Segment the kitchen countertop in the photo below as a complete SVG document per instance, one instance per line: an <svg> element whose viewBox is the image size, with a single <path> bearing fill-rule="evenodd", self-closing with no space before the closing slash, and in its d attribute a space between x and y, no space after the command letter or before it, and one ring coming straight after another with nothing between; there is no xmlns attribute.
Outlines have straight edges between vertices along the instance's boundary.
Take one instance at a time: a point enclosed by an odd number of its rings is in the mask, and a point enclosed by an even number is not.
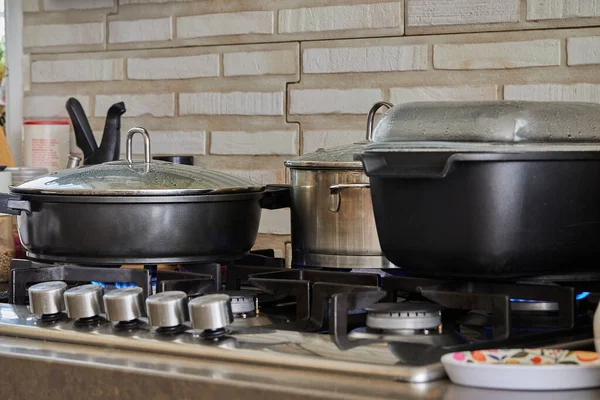
<svg viewBox="0 0 600 400"><path fill-rule="evenodd" d="M0 361L3 377L2 397L6 399L67 398L106 399L184 399L199 398L261 400L278 397L288 399L445 399L483 399L487 400L506 399L544 400L551 399L600 399L600 389L595 390L536 392L526 392L491 390L462 387L445 380L415 384L391 381L368 377L361 379L344 375L309 371L297 369L267 367L211 360L193 359L168 355L153 354L1 336L0 341Z"/></svg>

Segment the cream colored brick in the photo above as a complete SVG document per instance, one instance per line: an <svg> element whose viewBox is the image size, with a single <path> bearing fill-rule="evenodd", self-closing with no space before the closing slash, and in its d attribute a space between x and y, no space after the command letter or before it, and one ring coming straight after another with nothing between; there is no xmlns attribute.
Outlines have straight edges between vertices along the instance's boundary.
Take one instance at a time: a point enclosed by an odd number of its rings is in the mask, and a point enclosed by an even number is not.
<svg viewBox="0 0 600 400"><path fill-rule="evenodd" d="M112 8L115 4L115 0L44 0L44 9L48 11L62 10L77 9L87 9L108 8Z"/></svg>
<svg viewBox="0 0 600 400"><path fill-rule="evenodd" d="M223 55L224 71L224 76L242 76L257 75L280 74L292 74L296 73L297 67L297 61L296 52L289 50L281 50L277 51L264 51L248 52L228 53Z"/></svg>
<svg viewBox="0 0 600 400"><path fill-rule="evenodd" d="M382 100L382 93L380 89L348 89L344 90L334 89L304 89L290 91L290 114L366 114L375 102Z"/></svg>
<svg viewBox="0 0 600 400"><path fill-rule="evenodd" d="M174 116L174 94L169 93L165 94L123 94L97 95L95 105L95 116L100 117L104 117L107 111L112 104L123 101L127 107L126 116L130 117L146 115L151 115L155 117Z"/></svg>
<svg viewBox="0 0 600 400"><path fill-rule="evenodd" d="M213 92L202 92L198 93L180 93L179 102L180 115L192 115L196 114L207 115L283 115L283 92L231 92L227 93Z"/></svg>
<svg viewBox="0 0 600 400"><path fill-rule="evenodd" d="M171 26L171 17L167 18L145 19L129 21L113 21L109 22L109 43L115 43L143 42L154 41L167 41L172 39Z"/></svg>
<svg viewBox="0 0 600 400"><path fill-rule="evenodd" d="M462 86L440 87L402 87L390 89L390 100L393 104L397 104L421 101L477 101L498 100L498 89L497 85L484 85L482 86Z"/></svg>
<svg viewBox="0 0 600 400"><path fill-rule="evenodd" d="M24 47L40 47L68 45L85 45L100 44L104 43L104 23L91 23L67 24L32 25L23 27L23 43Z"/></svg>
<svg viewBox="0 0 600 400"><path fill-rule="evenodd" d="M240 131L212 131L211 138L210 153L224 155L298 155L298 136L296 131L287 131L246 132Z"/></svg>
<svg viewBox="0 0 600 400"><path fill-rule="evenodd" d="M177 38L192 38L230 35L251 34L270 34L274 33L274 16L272 11L249 11L247 12L212 14L177 17Z"/></svg>
<svg viewBox="0 0 600 400"><path fill-rule="evenodd" d="M35 12L40 11L39 0L22 0L22 8L23 12Z"/></svg>
<svg viewBox="0 0 600 400"><path fill-rule="evenodd" d="M308 130L303 132L303 141L302 154L306 154L314 152L320 148L328 149L359 142L365 140L366 134L365 130Z"/></svg>
<svg viewBox="0 0 600 400"><path fill-rule="evenodd" d="M279 10L278 33L313 32L358 29L395 28L403 28L402 2L392 2L388 3L364 4L304 8Z"/></svg>
<svg viewBox="0 0 600 400"><path fill-rule="evenodd" d="M263 210L259 227L259 233L268 234L289 235L291 231L291 218L289 209L279 209L277 210Z"/></svg>
<svg viewBox="0 0 600 400"><path fill-rule="evenodd" d="M166 3L175 1L178 2L195 1L193 0L119 0L119 4L124 4L122 5L131 4L138 4L157 3Z"/></svg>
<svg viewBox="0 0 600 400"><path fill-rule="evenodd" d="M527 0L527 20L536 20L559 19L567 18L590 17L596 17L600 16L600 0Z"/></svg>
<svg viewBox="0 0 600 400"><path fill-rule="evenodd" d="M600 36L596 36L594 37L586 37L568 38L567 43L568 65L571 66L577 65L600 64Z"/></svg>
<svg viewBox="0 0 600 400"><path fill-rule="evenodd" d="M179 155L183 154L190 155L202 155L206 153L206 137L207 135L205 131L159 131L149 130L149 134L151 139L151 150L153 155ZM134 138L133 143L133 154L143 154L143 141ZM122 133L121 149L124 153L125 147L126 133Z"/></svg>
<svg viewBox="0 0 600 400"><path fill-rule="evenodd" d="M481 24L509 22L519 22L519 0L407 0L408 26L426 26L449 25Z"/></svg>
<svg viewBox="0 0 600 400"><path fill-rule="evenodd" d="M536 101L576 101L600 103L600 85L596 84L582 83L578 84L543 84L521 85L505 85L504 90L504 99L509 100Z"/></svg>
<svg viewBox="0 0 600 400"><path fill-rule="evenodd" d="M312 48L303 50L303 73L328 73L361 72L397 71L420 70L427 70L427 45L422 45L410 45L332 48Z"/></svg>
<svg viewBox="0 0 600 400"><path fill-rule="evenodd" d="M215 54L207 54L205 55L174 57L152 58L132 58L127 60L127 75L129 79L149 80L160 79L183 79L219 76L219 55Z"/></svg>
<svg viewBox="0 0 600 400"><path fill-rule="evenodd" d="M123 70L124 66L123 59L85 59L83 60L67 60L45 61L34 61L31 66L31 78L33 83L62 82L106 81L118 80L122 80L124 76Z"/></svg>
<svg viewBox="0 0 600 400"><path fill-rule="evenodd" d="M434 68L439 69L462 70L487 69L505 69L560 65L561 52L560 39L544 39L531 41L470 44L444 44L434 45L433 56Z"/></svg>
<svg viewBox="0 0 600 400"><path fill-rule="evenodd" d="M72 96L28 96L23 99L23 117L68 117L68 115L65 107L67 100ZM74 95L78 99L87 115L89 115L89 96Z"/></svg>

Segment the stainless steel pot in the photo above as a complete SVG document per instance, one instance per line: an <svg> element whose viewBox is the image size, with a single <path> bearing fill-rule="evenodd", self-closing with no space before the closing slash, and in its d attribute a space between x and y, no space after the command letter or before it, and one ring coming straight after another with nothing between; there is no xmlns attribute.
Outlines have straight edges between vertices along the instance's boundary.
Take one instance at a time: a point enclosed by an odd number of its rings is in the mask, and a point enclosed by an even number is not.
<svg viewBox="0 0 600 400"><path fill-rule="evenodd" d="M291 185L292 264L299 266L339 268L388 268L395 267L382 254L376 229L370 192L369 179L363 170L362 162L354 160L354 155L363 151L368 142L364 142L328 150L320 149L315 152L284 163L290 169ZM372 131L372 121L376 108L368 120L367 141ZM387 103L382 102L380 106L387 107Z"/></svg>

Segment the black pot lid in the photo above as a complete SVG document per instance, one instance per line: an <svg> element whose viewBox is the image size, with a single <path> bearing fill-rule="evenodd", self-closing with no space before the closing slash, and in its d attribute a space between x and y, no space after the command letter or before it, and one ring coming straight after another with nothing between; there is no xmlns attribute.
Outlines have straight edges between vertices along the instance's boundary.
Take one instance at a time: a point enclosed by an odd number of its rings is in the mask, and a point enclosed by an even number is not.
<svg viewBox="0 0 600 400"><path fill-rule="evenodd" d="M489 101L491 102L422 102L402 104L389 109L378 121L373 131L372 141L367 147L367 151L468 151L568 151L591 150L584 143L600 143L600 105L591 103L553 102Z"/></svg>
<svg viewBox="0 0 600 400"><path fill-rule="evenodd" d="M127 161L117 161L63 170L40 176L22 184L10 188L12 192L32 194L75 195L119 196L150 196L193 195L219 193L228 193L260 191L264 189L264 185L258 185L248 180L233 176L217 171L189 165L176 164L160 161L151 161L149 136L144 128L134 128L129 131L127 139ZM143 133L145 148L145 161L137 162L132 160L131 140L134 133Z"/></svg>

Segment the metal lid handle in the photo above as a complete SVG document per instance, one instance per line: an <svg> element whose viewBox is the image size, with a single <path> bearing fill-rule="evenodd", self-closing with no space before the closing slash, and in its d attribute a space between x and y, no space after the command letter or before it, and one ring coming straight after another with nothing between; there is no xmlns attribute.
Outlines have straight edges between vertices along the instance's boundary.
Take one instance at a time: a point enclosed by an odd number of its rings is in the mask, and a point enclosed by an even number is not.
<svg viewBox="0 0 600 400"><path fill-rule="evenodd" d="M142 127L135 127L128 130L126 144L126 158L129 163L133 163L132 155L133 151L132 146L133 135L137 133L142 134L144 143L144 162L148 164L151 162L151 157L150 138L148 133L146 129Z"/></svg>
<svg viewBox="0 0 600 400"><path fill-rule="evenodd" d="M381 107L385 107L389 109L393 107L393 104L383 101L381 101L374 104L370 110L367 119L367 132L366 137L367 141L372 142L373 140L373 126L375 115Z"/></svg>

